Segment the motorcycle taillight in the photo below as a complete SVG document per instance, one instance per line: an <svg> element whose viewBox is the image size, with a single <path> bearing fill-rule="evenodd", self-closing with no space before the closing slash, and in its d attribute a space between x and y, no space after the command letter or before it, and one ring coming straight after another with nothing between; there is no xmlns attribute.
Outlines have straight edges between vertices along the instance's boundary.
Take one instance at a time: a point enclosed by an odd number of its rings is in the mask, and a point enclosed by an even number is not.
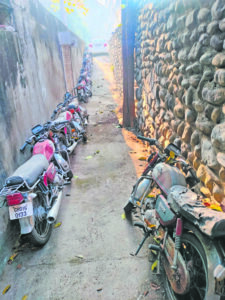
<svg viewBox="0 0 225 300"><path fill-rule="evenodd" d="M82 86L78 86L77 88L78 90L82 89Z"/></svg>
<svg viewBox="0 0 225 300"><path fill-rule="evenodd" d="M14 193L16 194L8 195L6 197L8 206L18 205L22 203L24 199L23 195L20 193Z"/></svg>
<svg viewBox="0 0 225 300"><path fill-rule="evenodd" d="M73 115L75 112L75 110L73 109L69 109L69 110Z"/></svg>

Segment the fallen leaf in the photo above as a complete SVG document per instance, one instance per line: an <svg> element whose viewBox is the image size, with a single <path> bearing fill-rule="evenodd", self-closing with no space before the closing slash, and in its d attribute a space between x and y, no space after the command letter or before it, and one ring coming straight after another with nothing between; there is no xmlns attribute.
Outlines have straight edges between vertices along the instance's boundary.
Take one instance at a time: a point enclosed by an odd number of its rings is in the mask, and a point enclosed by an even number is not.
<svg viewBox="0 0 225 300"><path fill-rule="evenodd" d="M137 153L136 151L130 151L128 152L132 154Z"/></svg>
<svg viewBox="0 0 225 300"><path fill-rule="evenodd" d="M104 113L102 112L104 111L99 111L100 114Z"/></svg>
<svg viewBox="0 0 225 300"><path fill-rule="evenodd" d="M83 255L78 255L75 257L82 259L84 259Z"/></svg>
<svg viewBox="0 0 225 300"><path fill-rule="evenodd" d="M79 178L77 177L79 176L74 176L75 179Z"/></svg>
<svg viewBox="0 0 225 300"><path fill-rule="evenodd" d="M158 262L158 260L156 260L152 265L151 270L153 271L157 268Z"/></svg>
<svg viewBox="0 0 225 300"><path fill-rule="evenodd" d="M139 157L138 159L142 161L146 161L147 158L143 156L144 157Z"/></svg>
<svg viewBox="0 0 225 300"><path fill-rule="evenodd" d="M160 244L161 240L159 237L154 237L153 239L156 243Z"/></svg>
<svg viewBox="0 0 225 300"><path fill-rule="evenodd" d="M98 151L95 151L94 155L101 153L100 152L100 150L96 150Z"/></svg>
<svg viewBox="0 0 225 300"><path fill-rule="evenodd" d="M211 204L213 205L210 205L210 208L217 211L221 211L222 213L222 209L219 205L215 204Z"/></svg>
<svg viewBox="0 0 225 300"><path fill-rule="evenodd" d="M149 198L155 198L155 195L151 194L150 194L146 197Z"/></svg>
<svg viewBox="0 0 225 300"><path fill-rule="evenodd" d="M115 110L111 110L112 113L116 113L116 111Z"/></svg>
<svg viewBox="0 0 225 300"><path fill-rule="evenodd" d="M94 157L90 155L91 156L88 156L85 158L86 160L91 159Z"/></svg>
<svg viewBox="0 0 225 300"><path fill-rule="evenodd" d="M56 228L60 227L62 223L60 222L59 222L55 224L54 227L55 228Z"/></svg>
<svg viewBox="0 0 225 300"><path fill-rule="evenodd" d="M124 221L126 218L126 216L124 212L121 216L121 217Z"/></svg>
<svg viewBox="0 0 225 300"><path fill-rule="evenodd" d="M152 283L150 284L152 289L155 290L159 290L160 288L160 286L156 285L158 284Z"/></svg>
<svg viewBox="0 0 225 300"><path fill-rule="evenodd" d="M21 263L20 265L19 263L16 268L19 269L23 268L22 267Z"/></svg>
<svg viewBox="0 0 225 300"><path fill-rule="evenodd" d="M21 300L27 300L28 299L28 295L24 295Z"/></svg>
<svg viewBox="0 0 225 300"><path fill-rule="evenodd" d="M11 285L7 285L9 286L6 286L2 293L2 295L6 294L11 287Z"/></svg>
<svg viewBox="0 0 225 300"><path fill-rule="evenodd" d="M97 289L97 292L99 292L103 290L104 289L101 288Z"/></svg>
<svg viewBox="0 0 225 300"><path fill-rule="evenodd" d="M18 253L14 253L10 258L9 257L8 264L12 264L12 263L16 257L17 257Z"/></svg>

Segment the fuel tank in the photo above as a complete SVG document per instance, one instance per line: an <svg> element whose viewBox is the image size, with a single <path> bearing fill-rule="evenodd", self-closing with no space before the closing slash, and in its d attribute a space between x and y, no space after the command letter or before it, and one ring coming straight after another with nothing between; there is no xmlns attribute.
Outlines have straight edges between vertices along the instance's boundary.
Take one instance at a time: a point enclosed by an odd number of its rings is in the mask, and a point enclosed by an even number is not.
<svg viewBox="0 0 225 300"><path fill-rule="evenodd" d="M42 142L40 142L36 143L33 149L33 155L39 154L43 154L47 159L49 162L53 156L55 151L55 147L53 143L53 142L48 139L47 139Z"/></svg>
<svg viewBox="0 0 225 300"><path fill-rule="evenodd" d="M166 195L168 195L170 188L175 185L178 185L186 187L187 186L185 178L181 171L177 168L164 163L158 163L154 168L153 173L152 171L152 176L154 180L160 188L165 194Z"/></svg>

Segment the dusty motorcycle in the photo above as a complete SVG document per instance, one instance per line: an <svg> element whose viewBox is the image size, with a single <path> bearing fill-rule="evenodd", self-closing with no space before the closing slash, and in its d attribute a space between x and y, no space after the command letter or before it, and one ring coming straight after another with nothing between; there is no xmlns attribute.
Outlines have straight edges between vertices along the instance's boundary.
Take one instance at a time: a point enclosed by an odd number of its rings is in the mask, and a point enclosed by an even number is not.
<svg viewBox="0 0 225 300"><path fill-rule="evenodd" d="M158 151L150 155L148 159L148 164L142 175L135 184L130 198L124 209L127 216L131 213L137 214L138 221L133 224L142 229L144 233L144 237L134 255L137 255L148 237L153 236L155 242L149 245L149 249L155 253L157 266L157 274L160 274L160 269L163 269L165 287L168 299L177 300L209 300L224 299L225 293L225 220L223 212L215 211L203 205L201 200L201 196L193 191L198 180L193 170L180 155L180 149L173 144L169 144L164 150L159 144L157 140L144 137L138 136L139 139L146 141L152 146L155 145Z"/></svg>
<svg viewBox="0 0 225 300"><path fill-rule="evenodd" d="M88 98L92 96L91 87L88 85L87 84L85 80L83 79L81 79L78 83L75 88L76 88L77 92L78 100L80 102L88 103Z"/></svg>
<svg viewBox="0 0 225 300"><path fill-rule="evenodd" d="M59 152L57 152L53 141L47 137L47 130L39 124L32 129L33 134L20 149L23 153L28 144L34 144L32 148L32 157L17 169L11 176L6 179L4 186L0 192L0 197L4 197L6 205L9 207L10 220L18 219L20 224L21 235L25 235L33 245L42 246L46 244L51 234L52 229L52 225L56 220L61 202L63 185L70 181L72 172L68 163L63 158Z"/></svg>
<svg viewBox="0 0 225 300"><path fill-rule="evenodd" d="M58 122L68 121L66 126L63 127L61 131L60 139L66 146L69 154L71 154L74 150L80 140L83 140L83 142L86 142L87 140L86 130L85 130L81 120L80 116L77 111L81 109L67 104L67 106L66 107L65 103L60 103L54 111L51 117L51 120L55 120L53 122L59 123Z"/></svg>

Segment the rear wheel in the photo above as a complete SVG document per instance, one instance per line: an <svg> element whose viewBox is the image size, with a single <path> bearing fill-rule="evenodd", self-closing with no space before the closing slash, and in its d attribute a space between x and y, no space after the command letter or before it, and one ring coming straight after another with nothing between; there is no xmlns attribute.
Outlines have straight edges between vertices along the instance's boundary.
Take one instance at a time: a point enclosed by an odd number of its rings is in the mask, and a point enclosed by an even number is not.
<svg viewBox="0 0 225 300"><path fill-rule="evenodd" d="M207 262L206 255L204 250L202 246L195 236L191 234L185 233L182 237L182 244L180 252L186 264L190 274L190 288L188 292L184 295L179 295L174 292L167 277L164 279L166 294L167 292L168 299L173 300L204 300L207 294L208 286L208 281Z"/></svg>
<svg viewBox="0 0 225 300"><path fill-rule="evenodd" d="M31 243L35 246L37 246L41 247L45 245L49 239L52 231L52 224L47 223L46 214L43 207L44 206L43 201L41 196L37 196L33 201L34 211L34 223L35 221L34 227L31 233L28 234L27 237Z"/></svg>

